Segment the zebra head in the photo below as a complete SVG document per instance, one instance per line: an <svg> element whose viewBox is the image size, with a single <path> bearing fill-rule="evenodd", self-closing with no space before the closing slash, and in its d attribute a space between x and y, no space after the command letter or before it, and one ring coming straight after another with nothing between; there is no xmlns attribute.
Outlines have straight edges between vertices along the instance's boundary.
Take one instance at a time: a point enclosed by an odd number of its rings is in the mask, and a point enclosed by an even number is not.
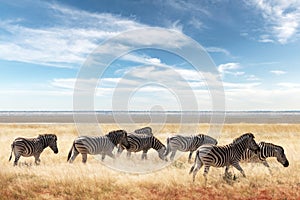
<svg viewBox="0 0 300 200"><path fill-rule="evenodd" d="M164 145L159 149L157 151L160 159L161 159L165 161L168 161L165 154L166 154L166 147Z"/></svg>
<svg viewBox="0 0 300 200"><path fill-rule="evenodd" d="M258 152L260 148L254 139L255 138L253 134L251 133L247 133L243 135L249 136L248 137L248 148L256 153L258 153Z"/></svg>
<svg viewBox="0 0 300 200"><path fill-rule="evenodd" d="M276 144L276 149L275 147L274 152L278 162L282 164L284 167L288 167L289 165L289 161L288 161L284 152L284 150L281 146L277 146Z"/></svg>
<svg viewBox="0 0 300 200"><path fill-rule="evenodd" d="M250 149L251 150L257 154L257 152L258 152L260 148L254 139L254 135L251 133L246 133L244 134L238 138L233 141L233 143L238 143L243 142L246 148Z"/></svg>
<svg viewBox="0 0 300 200"><path fill-rule="evenodd" d="M118 144L125 147L127 150L130 146L130 145L128 141L127 134L128 133L124 130L115 130L117 131L113 131L109 132L107 136L108 136L113 143L117 146Z"/></svg>
<svg viewBox="0 0 300 200"><path fill-rule="evenodd" d="M57 140L57 136L54 134L45 134L43 135L39 135L38 138L42 140L44 144L45 147L49 146L53 151L56 155L58 153Z"/></svg>

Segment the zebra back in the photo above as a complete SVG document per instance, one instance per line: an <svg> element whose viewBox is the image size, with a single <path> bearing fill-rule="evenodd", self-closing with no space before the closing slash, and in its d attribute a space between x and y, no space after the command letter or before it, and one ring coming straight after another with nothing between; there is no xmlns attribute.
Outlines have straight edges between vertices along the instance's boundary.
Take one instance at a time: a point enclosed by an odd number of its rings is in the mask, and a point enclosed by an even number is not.
<svg viewBox="0 0 300 200"><path fill-rule="evenodd" d="M147 150L151 148L155 149L157 151L163 148L165 148L165 144L164 146L156 137L147 135L145 134L129 134L128 137L129 145L130 143L130 148L126 150L136 152L143 150Z"/></svg>
<svg viewBox="0 0 300 200"><path fill-rule="evenodd" d="M202 134L198 134L197 137L201 139L201 145L206 144L210 144L217 145L218 143L218 141L214 138L210 136Z"/></svg>
<svg viewBox="0 0 300 200"><path fill-rule="evenodd" d="M171 137L167 139L167 143L168 147L173 149L173 148L177 149L181 151L194 151L198 149L201 145L208 144L217 144L217 140L207 135L199 134L197 135L186 136L180 135L176 135Z"/></svg>
<svg viewBox="0 0 300 200"><path fill-rule="evenodd" d="M150 127L145 127L138 129L134 130L134 133L137 134L142 134L151 135L152 136L153 135L152 130L152 128Z"/></svg>

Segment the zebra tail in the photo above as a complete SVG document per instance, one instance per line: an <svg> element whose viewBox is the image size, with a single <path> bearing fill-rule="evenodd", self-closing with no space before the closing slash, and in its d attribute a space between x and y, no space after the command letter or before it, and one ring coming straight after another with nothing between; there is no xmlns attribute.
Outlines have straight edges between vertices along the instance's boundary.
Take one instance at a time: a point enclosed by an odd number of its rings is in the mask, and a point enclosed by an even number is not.
<svg viewBox="0 0 300 200"><path fill-rule="evenodd" d="M74 148L75 150L75 141L74 141L70 150L68 154L68 156L67 160L68 162L72 154L73 150Z"/></svg>
<svg viewBox="0 0 300 200"><path fill-rule="evenodd" d="M14 147L14 143L12 143L11 146L11 153L9 159L10 162L12 158L12 154Z"/></svg>
<svg viewBox="0 0 300 200"><path fill-rule="evenodd" d="M165 156L167 156L170 152L170 143L169 145L170 141L170 138L167 138L167 146Z"/></svg>
<svg viewBox="0 0 300 200"><path fill-rule="evenodd" d="M195 166L197 162L197 158L199 155L199 151L196 151L196 155L195 158L194 163L189 172L190 175L194 170Z"/></svg>

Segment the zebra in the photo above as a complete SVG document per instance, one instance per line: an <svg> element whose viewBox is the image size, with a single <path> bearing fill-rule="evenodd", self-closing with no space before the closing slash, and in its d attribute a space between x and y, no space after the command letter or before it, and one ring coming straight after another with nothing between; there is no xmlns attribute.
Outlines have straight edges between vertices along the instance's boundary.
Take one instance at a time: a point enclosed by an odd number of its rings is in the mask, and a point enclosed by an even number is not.
<svg viewBox="0 0 300 200"><path fill-rule="evenodd" d="M127 149L127 155L128 159L131 155L131 152L136 152L143 151L142 157L141 157L143 161L143 159L147 159L147 153L150 148L152 148L156 150L160 159L165 160L165 153L166 149L165 145L160 142L156 137L150 135L144 134L134 134L134 133L128 135L129 148L125 148ZM125 149L123 146L119 146L118 151L118 155L120 155L123 151Z"/></svg>
<svg viewBox="0 0 300 200"><path fill-rule="evenodd" d="M282 164L284 167L288 167L289 166L289 162L285 155L284 150L282 147L271 143L261 142L258 144L260 148L260 151L256 154L252 151L248 149L242 154L241 160L247 162L262 162L264 166L266 166L269 170L270 174L272 174L270 167L267 161L266 162L266 158L271 157L276 157L278 162Z"/></svg>
<svg viewBox="0 0 300 200"><path fill-rule="evenodd" d="M246 133L236 139L230 144L223 146L210 145L206 145L200 146L196 153L196 155L194 163L190 170L190 175L193 171L193 182L195 181L195 177L200 168L204 165L205 169L204 170L205 186L207 181L207 176L210 166L218 167L222 167L226 166L225 174L228 175L229 166L232 165L241 172L244 177L246 176L242 168L240 167L239 162L243 153L245 152L247 148L256 152L259 150L259 146L257 144L254 139L254 135L251 133Z"/></svg>
<svg viewBox="0 0 300 200"><path fill-rule="evenodd" d="M145 127L138 129L134 130L134 133L137 134L142 134L153 135L151 127Z"/></svg>
<svg viewBox="0 0 300 200"><path fill-rule="evenodd" d="M15 139L11 145L11 152L9 160L9 162L12 158L12 152L14 152L15 159L14 164L14 166L16 166L21 156L26 157L34 156L36 165L39 165L41 161L39 157L45 148L50 147L56 155L58 153L57 142L57 136L54 134L42 134L35 138L27 138L19 137Z"/></svg>
<svg viewBox="0 0 300 200"><path fill-rule="evenodd" d="M100 154L102 155L101 160L103 161L104 160L106 155L107 155L114 159L115 157L113 153L112 152L113 150L118 144L122 146L124 145L128 149L129 145L127 138L127 132L124 130L114 130L116 131L112 131L107 134L103 136L81 136L75 139L71 148L68 155L67 161L69 161L69 163L72 163L78 155L80 152L82 155L82 162L85 163L87 162L87 154L96 155L96 154Z"/></svg>
<svg viewBox="0 0 300 200"><path fill-rule="evenodd" d="M185 152L190 151L188 159L189 164L190 163L193 152L197 150L201 145L206 144L212 144L217 145L217 140L207 135L201 134L197 134L199 135L185 136L181 135L177 135L167 138L167 148L165 156L168 156L169 153L172 152L170 158L171 161L173 161L177 150Z"/></svg>

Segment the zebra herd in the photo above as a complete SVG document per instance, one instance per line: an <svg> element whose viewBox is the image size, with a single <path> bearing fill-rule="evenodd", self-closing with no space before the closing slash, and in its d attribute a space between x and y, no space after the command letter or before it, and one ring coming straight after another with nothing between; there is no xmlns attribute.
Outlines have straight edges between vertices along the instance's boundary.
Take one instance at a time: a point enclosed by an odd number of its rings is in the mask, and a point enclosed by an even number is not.
<svg viewBox="0 0 300 200"><path fill-rule="evenodd" d="M210 167L225 167L225 175L228 175L229 166L232 166L239 170L244 177L246 176L239 163L240 161L249 162L262 162L270 170L269 165L266 160L269 157L276 157L278 162L285 167L289 167L289 162L286 157L282 147L271 143L261 142L257 144L252 133L246 133L235 139L230 144L223 146L217 146L217 140L207 135L200 134L191 136L175 135L166 139L167 147L157 138L154 136L150 127L146 127L136 130L132 133L128 133L124 130L114 130L103 136L80 136L75 139L68 154L67 161L71 164L79 154L82 154L82 162L87 163L87 154L93 155L102 154L102 162L106 155L114 159L120 155L125 148L127 151L127 157L130 157L132 152L136 152L143 151L141 159L147 159L147 151L152 148L158 152L158 156L161 160L168 161L167 157L171 152L170 160L173 161L177 151L189 152L188 162L191 162L192 153L196 151L194 163L190 170L190 174L193 173L193 181L195 181L195 176L202 166L204 166L204 172L205 184L207 180L207 175ZM57 136L53 134L40 135L36 138L24 138L20 137L15 139L11 145L11 153L9 161L12 159L12 152L15 157L14 166L16 166L21 156L27 157L34 156L36 165L40 163L40 155L45 148L50 147L56 155L58 153L57 142ZM116 157L113 153L114 148L118 148Z"/></svg>

